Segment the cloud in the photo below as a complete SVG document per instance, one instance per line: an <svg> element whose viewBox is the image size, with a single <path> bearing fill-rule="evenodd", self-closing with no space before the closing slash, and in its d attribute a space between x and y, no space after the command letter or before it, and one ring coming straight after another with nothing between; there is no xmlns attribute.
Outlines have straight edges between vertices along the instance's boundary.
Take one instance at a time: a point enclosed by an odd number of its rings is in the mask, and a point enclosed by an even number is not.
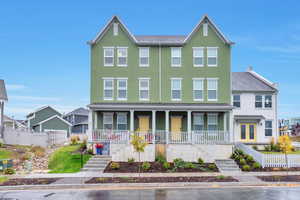
<svg viewBox="0 0 300 200"><path fill-rule="evenodd" d="M285 47L281 46L258 46L257 49L263 51L275 52L280 53L300 53L300 45L290 45Z"/></svg>
<svg viewBox="0 0 300 200"><path fill-rule="evenodd" d="M23 101L59 101L62 99L55 97L47 97L31 96L24 96L13 95L9 96L9 99Z"/></svg>
<svg viewBox="0 0 300 200"><path fill-rule="evenodd" d="M7 90L11 91L22 90L26 88L26 86L25 85L15 84L6 84L6 86Z"/></svg>

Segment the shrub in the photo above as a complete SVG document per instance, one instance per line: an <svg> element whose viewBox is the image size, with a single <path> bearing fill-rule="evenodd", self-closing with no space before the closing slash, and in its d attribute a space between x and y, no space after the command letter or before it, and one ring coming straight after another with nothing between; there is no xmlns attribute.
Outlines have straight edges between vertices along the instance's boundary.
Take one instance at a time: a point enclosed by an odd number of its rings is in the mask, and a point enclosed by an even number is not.
<svg viewBox="0 0 300 200"><path fill-rule="evenodd" d="M133 158L128 158L128 163L132 164L133 162L134 164L135 159Z"/></svg>
<svg viewBox="0 0 300 200"><path fill-rule="evenodd" d="M253 169L257 169L261 168L261 166L258 162L254 162L252 166Z"/></svg>
<svg viewBox="0 0 300 200"><path fill-rule="evenodd" d="M71 145L75 145L78 144L79 140L80 140L79 136L74 135L70 137L70 141Z"/></svg>
<svg viewBox="0 0 300 200"><path fill-rule="evenodd" d="M204 164L204 162L202 158L198 158L198 164Z"/></svg>
<svg viewBox="0 0 300 200"><path fill-rule="evenodd" d="M184 168L191 169L197 168L196 167L193 163L189 162L186 162L184 166Z"/></svg>
<svg viewBox="0 0 300 200"><path fill-rule="evenodd" d="M244 164L242 168L243 170L244 171L250 171L250 166L246 164L245 165Z"/></svg>
<svg viewBox="0 0 300 200"><path fill-rule="evenodd" d="M269 145L265 145L264 148L265 151L271 151L271 146Z"/></svg>
<svg viewBox="0 0 300 200"><path fill-rule="evenodd" d="M215 170L216 168L217 167L213 164L209 164L208 167L210 170Z"/></svg>
<svg viewBox="0 0 300 200"><path fill-rule="evenodd" d="M120 164L116 162L111 162L110 167L110 168L116 170L120 168Z"/></svg>
<svg viewBox="0 0 300 200"><path fill-rule="evenodd" d="M280 152L281 150L280 146L277 144L273 144L275 145L271 145L271 151Z"/></svg>
<svg viewBox="0 0 300 200"><path fill-rule="evenodd" d="M255 145L251 147L253 148L253 149L257 151L258 150L258 146L256 145Z"/></svg>
<svg viewBox="0 0 300 200"><path fill-rule="evenodd" d="M89 149L87 150L88 154L91 154L92 156L93 152L93 149Z"/></svg>
<svg viewBox="0 0 300 200"><path fill-rule="evenodd" d="M34 146L29 150L37 157L44 157L45 155L45 149L43 147L39 146Z"/></svg>
<svg viewBox="0 0 300 200"><path fill-rule="evenodd" d="M216 177L217 179L221 180L225 179L225 176L224 175L220 175Z"/></svg>
<svg viewBox="0 0 300 200"><path fill-rule="evenodd" d="M24 154L23 154L20 156L20 160L23 161L29 160L31 157L30 153L26 153Z"/></svg>
<svg viewBox="0 0 300 200"><path fill-rule="evenodd" d="M244 159L240 159L239 162L240 165L245 165L246 164L246 160Z"/></svg>
<svg viewBox="0 0 300 200"><path fill-rule="evenodd" d="M166 162L163 163L163 168L166 169L170 169L171 167L170 163Z"/></svg>
<svg viewBox="0 0 300 200"><path fill-rule="evenodd" d="M230 158L235 160L236 156L235 152L234 154L233 152L230 157Z"/></svg>
<svg viewBox="0 0 300 200"><path fill-rule="evenodd" d="M236 151L236 154L243 156L244 154L244 152L242 150L238 149L234 150Z"/></svg>
<svg viewBox="0 0 300 200"><path fill-rule="evenodd" d="M0 148L4 147L4 145L1 141L0 144Z"/></svg>
<svg viewBox="0 0 300 200"><path fill-rule="evenodd" d="M10 175L15 174L15 170L12 168L6 168L4 171L5 176L6 175Z"/></svg>
<svg viewBox="0 0 300 200"><path fill-rule="evenodd" d="M151 166L152 165L148 162L143 162L142 165L142 169L145 171L149 170Z"/></svg>
<svg viewBox="0 0 300 200"><path fill-rule="evenodd" d="M246 161L249 162L253 162L254 160L252 156L248 155L246 157Z"/></svg>
<svg viewBox="0 0 300 200"><path fill-rule="evenodd" d="M166 162L166 160L165 156L164 156L161 154L159 154L155 159L155 161L161 163L162 164Z"/></svg>
<svg viewBox="0 0 300 200"><path fill-rule="evenodd" d="M180 168L184 168L185 167L185 163L181 158L177 158L173 160L174 165L175 169Z"/></svg>

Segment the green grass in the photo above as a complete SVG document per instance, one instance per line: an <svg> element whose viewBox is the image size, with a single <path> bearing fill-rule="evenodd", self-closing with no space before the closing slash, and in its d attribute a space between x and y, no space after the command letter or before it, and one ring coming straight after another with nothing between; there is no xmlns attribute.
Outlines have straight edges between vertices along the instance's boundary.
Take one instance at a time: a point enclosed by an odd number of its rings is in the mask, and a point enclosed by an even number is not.
<svg viewBox="0 0 300 200"><path fill-rule="evenodd" d="M8 180L8 177L4 176L0 176L0 183L2 183Z"/></svg>
<svg viewBox="0 0 300 200"><path fill-rule="evenodd" d="M260 151L261 153L268 154L284 154L281 152L276 152L264 151ZM300 151L295 151L294 152L290 152L287 154L300 154Z"/></svg>
<svg viewBox="0 0 300 200"><path fill-rule="evenodd" d="M49 160L48 168L51 170L49 173L70 173L79 172L81 168L81 158L80 154L76 153L77 154L72 154L72 153L80 148L80 145L74 145L70 146L65 146L60 148L54 152L51 156ZM90 159L91 155L83 155L83 164L84 164Z"/></svg>
<svg viewBox="0 0 300 200"><path fill-rule="evenodd" d="M13 153L10 151L4 149L0 149L0 159L10 159L11 158Z"/></svg>

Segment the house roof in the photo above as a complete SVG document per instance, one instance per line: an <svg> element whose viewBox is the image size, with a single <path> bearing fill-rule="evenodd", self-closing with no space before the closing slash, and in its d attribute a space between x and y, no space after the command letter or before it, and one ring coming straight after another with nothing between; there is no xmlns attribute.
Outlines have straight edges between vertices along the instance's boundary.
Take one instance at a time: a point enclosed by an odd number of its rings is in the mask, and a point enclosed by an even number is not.
<svg viewBox="0 0 300 200"><path fill-rule="evenodd" d="M81 107L82 108L78 108L66 114L65 116L74 115L83 115L88 116L89 112L89 110Z"/></svg>
<svg viewBox="0 0 300 200"><path fill-rule="evenodd" d="M40 125L55 118L58 118L59 119L70 126L72 126L72 124L62 118L58 115L54 115L50 117L32 126Z"/></svg>
<svg viewBox="0 0 300 200"><path fill-rule="evenodd" d="M246 72L232 72L232 91L254 92L276 92L277 90L276 85L273 83L269 81L255 72L251 70L250 70Z"/></svg>
<svg viewBox="0 0 300 200"><path fill-rule="evenodd" d="M75 124L72 126L81 125L87 125L88 123L88 118L83 120L82 121Z"/></svg>
<svg viewBox="0 0 300 200"><path fill-rule="evenodd" d="M110 27L112 23L117 22L125 31L133 42L139 45L183 45L189 41L192 37L198 30L203 23L206 23L211 27L224 43L230 45L234 44L232 41L228 40L215 24L212 21L206 14L202 18L194 28L188 35L139 35L133 35L125 25L120 19L118 16L113 16L106 25L97 35L94 39L87 43L92 45L98 42L103 37Z"/></svg>
<svg viewBox="0 0 300 200"><path fill-rule="evenodd" d="M8 101L6 100L8 100L7 95L5 84L4 80L0 80L0 100Z"/></svg>
<svg viewBox="0 0 300 200"><path fill-rule="evenodd" d="M14 122L19 126L24 127L22 128L26 128L27 127L18 120L13 119L5 115L3 115L3 121L5 122L9 122L13 123Z"/></svg>
<svg viewBox="0 0 300 200"><path fill-rule="evenodd" d="M50 106L44 106L42 107L41 107L30 113L26 116L27 118L31 115L42 110L47 109L45 108L50 108L58 113L61 113L57 111L57 110Z"/></svg>

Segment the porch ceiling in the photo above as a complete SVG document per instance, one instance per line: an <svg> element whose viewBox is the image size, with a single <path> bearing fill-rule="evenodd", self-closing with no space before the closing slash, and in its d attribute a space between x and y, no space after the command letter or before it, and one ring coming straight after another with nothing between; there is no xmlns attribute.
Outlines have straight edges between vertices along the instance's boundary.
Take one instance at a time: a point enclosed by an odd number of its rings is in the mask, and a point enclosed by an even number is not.
<svg viewBox="0 0 300 200"><path fill-rule="evenodd" d="M153 110L162 111L166 110L175 111L185 111L189 110L194 111L214 111L219 112L232 110L233 108L232 106L228 104L202 103L96 103L88 105L89 108L93 110L122 110L127 111L131 110L140 111L149 111Z"/></svg>

